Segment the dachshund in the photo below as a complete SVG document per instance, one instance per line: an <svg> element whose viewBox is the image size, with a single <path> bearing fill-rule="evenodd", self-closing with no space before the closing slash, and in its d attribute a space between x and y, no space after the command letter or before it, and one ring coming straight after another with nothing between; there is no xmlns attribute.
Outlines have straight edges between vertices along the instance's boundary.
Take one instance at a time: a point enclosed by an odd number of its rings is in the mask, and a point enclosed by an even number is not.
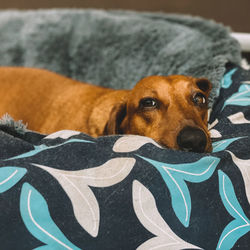
<svg viewBox="0 0 250 250"><path fill-rule="evenodd" d="M114 134L130 134L150 137L164 147L186 151L201 152L211 152L212 146L207 126L208 112L208 98L212 85L208 79L181 75L159 76L148 76L139 81L132 90L117 90L80 82L43 69L19 67L0 67L0 116L7 113L17 120L21 120L28 125L29 129L46 134L65 129L81 131L95 137Z"/></svg>

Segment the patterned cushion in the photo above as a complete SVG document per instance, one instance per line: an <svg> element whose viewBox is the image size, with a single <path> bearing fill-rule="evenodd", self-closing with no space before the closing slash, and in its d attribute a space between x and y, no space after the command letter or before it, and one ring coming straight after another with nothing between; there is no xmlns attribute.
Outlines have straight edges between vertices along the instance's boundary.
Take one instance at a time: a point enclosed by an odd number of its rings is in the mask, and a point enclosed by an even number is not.
<svg viewBox="0 0 250 250"><path fill-rule="evenodd" d="M1 249L31 249L36 248L57 249L185 249L189 248L218 249L249 249L250 243L250 87L250 72L229 64L221 86L220 96L214 106L210 118L210 129L213 140L213 153L203 154L175 151L161 147L151 139L145 137L124 135L120 136L108 136L95 139L75 131L62 131L46 136L30 132L24 134L12 133L3 128L0 134L0 209L0 235Z"/></svg>

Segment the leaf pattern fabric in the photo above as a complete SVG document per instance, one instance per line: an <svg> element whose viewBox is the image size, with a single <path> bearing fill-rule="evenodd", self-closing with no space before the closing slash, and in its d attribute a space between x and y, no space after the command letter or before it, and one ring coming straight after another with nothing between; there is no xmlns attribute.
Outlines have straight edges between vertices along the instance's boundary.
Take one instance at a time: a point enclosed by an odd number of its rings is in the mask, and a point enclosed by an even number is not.
<svg viewBox="0 0 250 250"><path fill-rule="evenodd" d="M76 131L63 130L46 136L29 131L22 135L10 133L0 126L0 139L6 145L4 150L0 152L0 224L0 249L77 249L114 250L183 249L249 249L250 243L250 99L249 91L250 72L242 69L236 65L228 64L224 79L222 80L220 94L210 114L209 126L213 143L213 152L208 154L184 152L165 149L149 138L139 136L125 135L104 136L96 139Z"/></svg>

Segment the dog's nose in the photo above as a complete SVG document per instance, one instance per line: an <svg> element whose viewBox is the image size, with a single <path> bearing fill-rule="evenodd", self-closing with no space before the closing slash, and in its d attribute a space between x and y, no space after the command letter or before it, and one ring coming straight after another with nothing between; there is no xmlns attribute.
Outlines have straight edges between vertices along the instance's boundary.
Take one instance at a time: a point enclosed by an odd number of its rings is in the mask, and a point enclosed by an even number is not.
<svg viewBox="0 0 250 250"><path fill-rule="evenodd" d="M200 153L204 152L207 144L207 138L205 134L201 129L192 127L184 127L179 133L177 137L177 143L181 150L186 151L198 152Z"/></svg>

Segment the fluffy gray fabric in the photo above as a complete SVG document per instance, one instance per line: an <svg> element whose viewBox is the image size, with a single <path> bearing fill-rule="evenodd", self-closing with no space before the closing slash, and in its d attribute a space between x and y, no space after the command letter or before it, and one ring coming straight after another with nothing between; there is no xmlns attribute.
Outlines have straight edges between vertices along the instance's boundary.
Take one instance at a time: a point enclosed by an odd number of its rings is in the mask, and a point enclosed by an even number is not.
<svg viewBox="0 0 250 250"><path fill-rule="evenodd" d="M0 65L18 65L45 68L82 81L92 82L94 84L116 88L132 88L135 83L142 78L149 75L156 75L183 74L198 77L206 77L211 80L214 86L210 100L210 106L218 93L219 83L225 70L225 62L240 63L240 46L229 34L228 30L223 26L214 22L195 17L157 13L142 13L127 11L82 10L55 10L23 11L0 11Z"/></svg>
<svg viewBox="0 0 250 250"><path fill-rule="evenodd" d="M23 133L28 132L27 128L27 124L23 124L23 122L21 120L17 121L13 120L13 119L10 115L6 114L0 118L0 129L1 127L2 126L6 126L12 129L12 130L18 132L16 133L25 134Z"/></svg>

